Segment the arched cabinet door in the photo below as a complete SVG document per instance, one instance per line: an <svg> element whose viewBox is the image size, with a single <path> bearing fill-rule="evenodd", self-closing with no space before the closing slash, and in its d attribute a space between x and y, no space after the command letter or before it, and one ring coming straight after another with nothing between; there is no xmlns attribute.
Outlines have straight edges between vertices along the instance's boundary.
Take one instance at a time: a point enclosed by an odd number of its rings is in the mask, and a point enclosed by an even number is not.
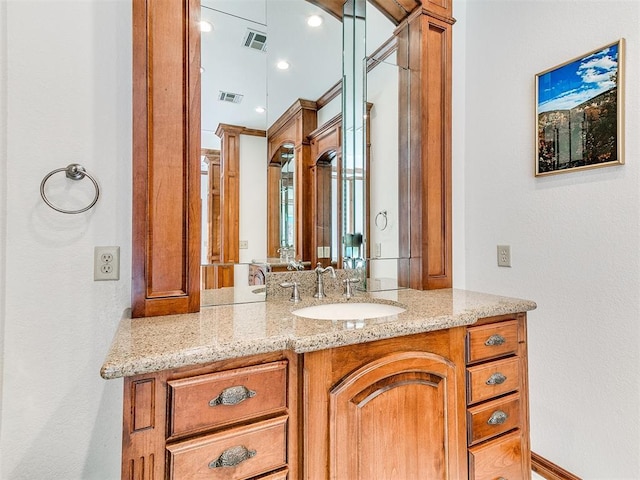
<svg viewBox="0 0 640 480"><path fill-rule="evenodd" d="M329 394L329 443L331 479L370 480L395 478L409 480L458 479L458 438L450 433L457 429L455 365L443 357L428 352L402 352L385 356L364 365L335 386Z"/></svg>

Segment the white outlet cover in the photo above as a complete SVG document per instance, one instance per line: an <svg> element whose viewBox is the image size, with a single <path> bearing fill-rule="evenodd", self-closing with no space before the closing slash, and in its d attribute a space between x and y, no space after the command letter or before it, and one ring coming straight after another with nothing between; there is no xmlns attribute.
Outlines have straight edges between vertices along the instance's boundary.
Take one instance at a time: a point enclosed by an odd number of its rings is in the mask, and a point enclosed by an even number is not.
<svg viewBox="0 0 640 480"><path fill-rule="evenodd" d="M511 254L510 245L497 245L497 263L499 267L511 267Z"/></svg>
<svg viewBox="0 0 640 480"><path fill-rule="evenodd" d="M96 246L94 249L94 281L119 280L120 262L120 248L117 246Z"/></svg>

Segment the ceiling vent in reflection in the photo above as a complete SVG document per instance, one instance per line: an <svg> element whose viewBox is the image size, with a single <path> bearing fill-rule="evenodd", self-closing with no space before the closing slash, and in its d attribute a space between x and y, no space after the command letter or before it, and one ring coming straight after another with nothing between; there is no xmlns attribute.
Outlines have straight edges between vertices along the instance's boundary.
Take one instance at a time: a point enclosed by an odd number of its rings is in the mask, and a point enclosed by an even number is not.
<svg viewBox="0 0 640 480"><path fill-rule="evenodd" d="M250 29L248 29L243 40L243 46L252 49L264 52L266 51L266 47L267 37L265 33Z"/></svg>
<svg viewBox="0 0 640 480"><path fill-rule="evenodd" d="M235 93L229 92L219 91L218 100L231 103L235 103L237 104L241 102L243 98L243 96L244 95Z"/></svg>

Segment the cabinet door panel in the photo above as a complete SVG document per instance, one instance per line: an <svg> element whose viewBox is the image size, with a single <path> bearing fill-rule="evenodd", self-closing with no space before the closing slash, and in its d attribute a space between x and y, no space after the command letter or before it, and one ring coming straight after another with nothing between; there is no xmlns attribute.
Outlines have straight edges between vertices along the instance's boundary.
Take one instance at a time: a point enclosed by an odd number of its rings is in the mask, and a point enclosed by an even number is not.
<svg viewBox="0 0 640 480"><path fill-rule="evenodd" d="M446 433L454 426L448 423L455 422L455 381L447 381L454 376L454 367L441 356L415 353L391 355L366 365L349 376L330 392L330 437L331 479L367 480L400 478L404 480L445 479L453 467L454 459L450 457L450 452L455 452L456 446Z"/></svg>

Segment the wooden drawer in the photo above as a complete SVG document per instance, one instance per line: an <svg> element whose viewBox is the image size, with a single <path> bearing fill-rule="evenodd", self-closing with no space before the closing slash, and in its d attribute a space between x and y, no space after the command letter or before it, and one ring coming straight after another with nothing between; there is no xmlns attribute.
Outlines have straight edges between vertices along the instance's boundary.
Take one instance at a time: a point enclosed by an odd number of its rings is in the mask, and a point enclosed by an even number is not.
<svg viewBox="0 0 640 480"><path fill-rule="evenodd" d="M516 353L518 349L518 325L516 319L497 323L469 328L467 334L467 363L471 363Z"/></svg>
<svg viewBox="0 0 640 480"><path fill-rule="evenodd" d="M518 393L494 400L469 408L467 414L468 441L469 445L473 445L520 426L521 412L520 395Z"/></svg>
<svg viewBox="0 0 640 480"><path fill-rule="evenodd" d="M282 411L286 408L287 397L286 393L287 361L280 361L262 365L247 367L168 382L170 397L169 437L192 433Z"/></svg>
<svg viewBox="0 0 640 480"><path fill-rule="evenodd" d="M474 366L467 369L467 400L469 404L475 403L514 391L518 390L520 383L520 359L517 357L512 357Z"/></svg>
<svg viewBox="0 0 640 480"><path fill-rule="evenodd" d="M246 426L233 428L220 433L178 443L168 446L169 478L175 480L207 479L212 480L244 480L286 466L286 435L287 417L279 417Z"/></svg>
<svg viewBox="0 0 640 480"><path fill-rule="evenodd" d="M478 446L469 448L469 480L495 480L501 478L505 480L516 480L529 478L529 475L523 471L522 452L522 435L520 430L519 430Z"/></svg>

